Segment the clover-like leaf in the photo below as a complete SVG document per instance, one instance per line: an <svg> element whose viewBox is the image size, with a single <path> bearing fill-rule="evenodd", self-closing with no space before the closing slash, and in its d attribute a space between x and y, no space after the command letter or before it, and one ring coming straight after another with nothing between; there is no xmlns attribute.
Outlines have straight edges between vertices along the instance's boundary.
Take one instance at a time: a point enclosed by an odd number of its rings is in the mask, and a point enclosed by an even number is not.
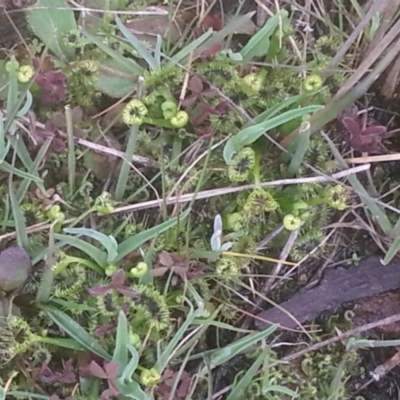
<svg viewBox="0 0 400 400"><path fill-rule="evenodd" d="M21 247L11 247L0 253L0 290L7 292L11 291L23 285L31 271L32 265L30 258L26 251Z"/></svg>

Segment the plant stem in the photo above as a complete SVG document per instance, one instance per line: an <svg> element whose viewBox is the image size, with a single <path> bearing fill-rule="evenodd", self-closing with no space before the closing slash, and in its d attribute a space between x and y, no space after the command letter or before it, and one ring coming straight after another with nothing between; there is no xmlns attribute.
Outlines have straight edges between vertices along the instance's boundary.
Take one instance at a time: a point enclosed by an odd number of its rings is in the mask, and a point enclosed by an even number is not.
<svg viewBox="0 0 400 400"><path fill-rule="evenodd" d="M74 191L75 185L76 166L75 153L74 142L73 129L73 125L71 109L69 105L66 105L65 108L66 128L68 140L68 172L69 188L70 196L72 196Z"/></svg>
<svg viewBox="0 0 400 400"><path fill-rule="evenodd" d="M49 240L48 249L45 267L37 294L36 299L37 303L46 303L49 299L54 278L54 267L56 263L55 253L54 232L54 227L58 221L56 219L51 226L49 232Z"/></svg>
<svg viewBox="0 0 400 400"><path fill-rule="evenodd" d="M173 140L172 156L171 158L172 160L170 164L171 166L175 166L179 165L179 161L180 155L182 151L182 140L179 136L175 136Z"/></svg>

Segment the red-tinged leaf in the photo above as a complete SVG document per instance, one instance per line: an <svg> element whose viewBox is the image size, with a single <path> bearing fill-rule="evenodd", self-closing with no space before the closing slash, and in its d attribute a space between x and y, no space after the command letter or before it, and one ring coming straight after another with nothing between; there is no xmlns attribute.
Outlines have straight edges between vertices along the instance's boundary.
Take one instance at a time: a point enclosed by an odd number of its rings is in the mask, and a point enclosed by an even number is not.
<svg viewBox="0 0 400 400"><path fill-rule="evenodd" d="M126 276L124 270L120 269L118 271L113 274L111 279L113 288L114 287L118 287L124 285L126 278Z"/></svg>
<svg viewBox="0 0 400 400"><path fill-rule="evenodd" d="M221 51L223 47L223 43L217 43L215 44L209 48L203 51L198 55L201 57L209 57L213 56L217 54Z"/></svg>
<svg viewBox="0 0 400 400"><path fill-rule="evenodd" d="M352 118L346 116L342 118L342 122L347 129L351 135L356 136L361 134L361 128L359 122Z"/></svg>
<svg viewBox="0 0 400 400"><path fill-rule="evenodd" d="M217 109L210 105L206 103L200 103L199 106L199 108L208 113L208 114L219 115L219 113Z"/></svg>
<svg viewBox="0 0 400 400"><path fill-rule="evenodd" d="M88 292L90 295L97 296L102 296L108 293L111 289L110 285L103 285L105 286L101 286L90 288L89 287Z"/></svg>
<svg viewBox="0 0 400 400"><path fill-rule="evenodd" d="M120 286L122 287L118 287L117 289L119 293L132 299L137 299L139 296L138 292L128 287Z"/></svg>
<svg viewBox="0 0 400 400"><path fill-rule="evenodd" d="M387 131L387 127L378 125L376 126L370 126L361 131L361 135L364 136L369 136L371 135L376 136L380 136L386 133Z"/></svg>
<svg viewBox="0 0 400 400"><path fill-rule="evenodd" d="M378 150L379 150L379 145L380 141L378 137L374 136L356 136L358 137L354 137L350 138L349 142L353 149L354 149L361 152L374 152Z"/></svg>
<svg viewBox="0 0 400 400"><path fill-rule="evenodd" d="M191 271L186 274L187 279L190 280L202 275L204 275L204 268L200 268L194 271Z"/></svg>
<svg viewBox="0 0 400 400"><path fill-rule="evenodd" d="M116 324L107 324L109 325L104 325L99 327L94 330L96 331L94 331L96 335L104 335L113 331L116 329Z"/></svg>
<svg viewBox="0 0 400 400"><path fill-rule="evenodd" d="M182 381L176 393L178 397L185 398L189 393L191 387L191 383L192 383L190 379L186 379Z"/></svg>
<svg viewBox="0 0 400 400"><path fill-rule="evenodd" d="M178 266L176 266L172 268L173 272L178 275L183 279L185 278L188 272L188 267Z"/></svg>
<svg viewBox="0 0 400 400"><path fill-rule="evenodd" d="M197 75L193 76L192 77L189 81L188 88L189 89L194 93L201 93L203 90L203 82Z"/></svg>
<svg viewBox="0 0 400 400"><path fill-rule="evenodd" d="M109 379L115 379L118 377L119 367L119 363L115 361L113 361L105 363L104 368L104 369L106 372Z"/></svg>
<svg viewBox="0 0 400 400"><path fill-rule="evenodd" d="M219 31L223 28L221 16L217 14L213 15L208 14L203 20L201 24L203 31L207 31L211 28L215 31Z"/></svg>
<svg viewBox="0 0 400 400"><path fill-rule="evenodd" d="M171 254L165 251L161 251L158 255L158 260L161 265L168 267L172 266L175 262Z"/></svg>
<svg viewBox="0 0 400 400"><path fill-rule="evenodd" d="M165 275L170 269L169 267L156 267L151 270L151 275L154 277L160 277Z"/></svg>
<svg viewBox="0 0 400 400"><path fill-rule="evenodd" d="M102 392L100 400L106 400L115 399L119 394L119 392L115 390L116 389L110 387Z"/></svg>
<svg viewBox="0 0 400 400"><path fill-rule="evenodd" d="M107 379L107 374L103 369L97 362L93 360L89 365L88 370L92 376L102 379Z"/></svg>
<svg viewBox="0 0 400 400"><path fill-rule="evenodd" d="M184 99L181 104L182 104L182 106L186 108L190 108L194 106L197 100L197 95L193 96L189 96Z"/></svg>

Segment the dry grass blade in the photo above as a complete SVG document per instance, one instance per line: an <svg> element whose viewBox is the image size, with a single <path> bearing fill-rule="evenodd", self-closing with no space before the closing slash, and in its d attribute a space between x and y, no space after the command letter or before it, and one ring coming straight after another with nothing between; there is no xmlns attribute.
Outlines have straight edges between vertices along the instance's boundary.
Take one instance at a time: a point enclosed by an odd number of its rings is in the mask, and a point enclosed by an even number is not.
<svg viewBox="0 0 400 400"><path fill-rule="evenodd" d="M376 13L381 11L380 10L385 6L385 2L374 1L369 11L368 12L359 24L354 30L338 52L334 58L333 58L328 67L328 70L336 67L341 60L352 45L357 39L365 27L367 27L369 23Z"/></svg>
<svg viewBox="0 0 400 400"><path fill-rule="evenodd" d="M400 32L400 19L393 26L390 30L376 45L373 52L370 53L365 57L360 65L354 73L342 87L337 93L331 101L336 101L341 98L349 92L360 80L370 69L371 67L379 58L389 46L393 44L393 42L398 36Z"/></svg>

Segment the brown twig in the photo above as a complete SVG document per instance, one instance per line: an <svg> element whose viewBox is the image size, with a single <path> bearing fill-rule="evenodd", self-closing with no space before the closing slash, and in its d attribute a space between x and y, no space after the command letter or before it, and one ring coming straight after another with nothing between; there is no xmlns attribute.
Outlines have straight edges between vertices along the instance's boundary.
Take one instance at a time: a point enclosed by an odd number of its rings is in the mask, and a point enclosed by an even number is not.
<svg viewBox="0 0 400 400"><path fill-rule="evenodd" d="M396 314L394 315L356 328L355 328L345 332L337 336L315 344L305 349L287 356L282 359L288 361L292 361L308 353L316 351L329 345L343 340L351 337L378 327L388 325L392 323L400 321L400 314Z"/></svg>

